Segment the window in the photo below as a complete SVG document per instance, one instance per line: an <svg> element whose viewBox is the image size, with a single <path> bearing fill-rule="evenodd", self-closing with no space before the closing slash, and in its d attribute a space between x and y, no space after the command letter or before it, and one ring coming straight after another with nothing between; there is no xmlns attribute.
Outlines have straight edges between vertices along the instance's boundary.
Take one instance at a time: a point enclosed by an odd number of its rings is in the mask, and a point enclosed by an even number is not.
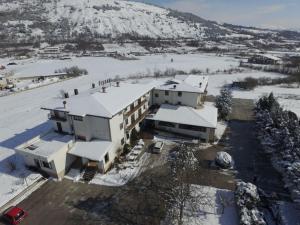
<svg viewBox="0 0 300 225"><path fill-rule="evenodd" d="M169 96L169 91L165 91L165 96Z"/></svg>
<svg viewBox="0 0 300 225"><path fill-rule="evenodd" d="M143 108L146 109L146 105L144 105Z"/></svg>
<svg viewBox="0 0 300 225"><path fill-rule="evenodd" d="M169 122L159 121L158 125L160 126L171 127L175 127L175 124Z"/></svg>
<svg viewBox="0 0 300 225"><path fill-rule="evenodd" d="M133 110L134 108L134 103L130 105L130 110Z"/></svg>
<svg viewBox="0 0 300 225"><path fill-rule="evenodd" d="M126 125L128 125L129 121L127 118L125 121Z"/></svg>
<svg viewBox="0 0 300 225"><path fill-rule="evenodd" d="M76 138L80 140L86 141L86 137L82 135L76 135Z"/></svg>
<svg viewBox="0 0 300 225"><path fill-rule="evenodd" d="M109 154L107 152L104 158L106 164L109 160Z"/></svg>
<svg viewBox="0 0 300 225"><path fill-rule="evenodd" d="M126 133L126 138L129 139L130 137L129 133Z"/></svg>
<svg viewBox="0 0 300 225"><path fill-rule="evenodd" d="M121 140L121 145L124 145L125 141L123 137Z"/></svg>
<svg viewBox="0 0 300 225"><path fill-rule="evenodd" d="M49 163L45 161L41 161L42 166L49 169L52 169L51 163Z"/></svg>
<svg viewBox="0 0 300 225"><path fill-rule="evenodd" d="M182 96L182 92L178 92L178 96L181 97Z"/></svg>
<svg viewBox="0 0 300 225"><path fill-rule="evenodd" d="M178 101L178 105L181 105L182 104L181 101Z"/></svg>
<svg viewBox="0 0 300 225"><path fill-rule="evenodd" d="M170 102L167 100L166 99L165 104L168 104Z"/></svg>
<svg viewBox="0 0 300 225"><path fill-rule="evenodd" d="M195 131L206 132L206 128L204 127L191 125L179 124L179 128L182 129Z"/></svg>
<svg viewBox="0 0 300 225"><path fill-rule="evenodd" d="M83 117L79 116L73 116L73 119L77 121L83 121Z"/></svg>
<svg viewBox="0 0 300 225"><path fill-rule="evenodd" d="M124 129L123 128L123 123L121 123L120 126L120 130Z"/></svg>
<svg viewBox="0 0 300 225"><path fill-rule="evenodd" d="M155 93L155 97L158 98L159 96L159 94L157 93Z"/></svg>

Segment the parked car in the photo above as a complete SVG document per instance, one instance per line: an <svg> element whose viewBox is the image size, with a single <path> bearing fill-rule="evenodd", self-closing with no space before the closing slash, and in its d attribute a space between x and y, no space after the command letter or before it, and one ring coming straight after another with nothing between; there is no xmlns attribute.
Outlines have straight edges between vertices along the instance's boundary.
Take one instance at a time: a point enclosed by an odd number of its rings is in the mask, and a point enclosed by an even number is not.
<svg viewBox="0 0 300 225"><path fill-rule="evenodd" d="M162 150L164 143L163 141L157 141L154 145L152 151L154 153L160 153Z"/></svg>
<svg viewBox="0 0 300 225"><path fill-rule="evenodd" d="M28 213L22 209L18 207L14 206L12 207L11 207L7 210L4 213L3 218L8 224L15 225L19 224L24 218L28 216Z"/></svg>
<svg viewBox="0 0 300 225"><path fill-rule="evenodd" d="M13 62L11 62L6 65L10 66L13 65L17 65L17 63Z"/></svg>

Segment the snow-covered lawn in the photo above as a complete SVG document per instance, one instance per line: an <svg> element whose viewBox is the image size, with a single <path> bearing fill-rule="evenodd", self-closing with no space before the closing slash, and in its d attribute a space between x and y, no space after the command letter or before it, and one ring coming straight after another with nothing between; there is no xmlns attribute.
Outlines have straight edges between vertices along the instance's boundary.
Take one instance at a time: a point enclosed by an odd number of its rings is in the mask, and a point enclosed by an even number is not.
<svg viewBox="0 0 300 225"><path fill-rule="evenodd" d="M21 158L15 155L14 151L0 147L0 202L0 206L2 206L8 202L8 201L16 196L29 186L39 179L42 175L33 173L25 168L24 164Z"/></svg>
<svg viewBox="0 0 300 225"><path fill-rule="evenodd" d="M192 213L188 210L185 211L184 220L184 225L239 225L238 218L238 213L235 205L234 198L234 194L232 191L210 187L194 185L193 188L196 196L198 192L206 193L207 198L210 199L211 204L199 205L197 211Z"/></svg>

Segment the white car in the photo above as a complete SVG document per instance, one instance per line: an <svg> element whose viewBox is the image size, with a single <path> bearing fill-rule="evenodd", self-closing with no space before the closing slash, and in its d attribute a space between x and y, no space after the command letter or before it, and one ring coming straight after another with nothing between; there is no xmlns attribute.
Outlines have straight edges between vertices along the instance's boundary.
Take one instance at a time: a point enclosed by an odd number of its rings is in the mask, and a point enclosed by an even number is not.
<svg viewBox="0 0 300 225"><path fill-rule="evenodd" d="M160 153L161 152L164 145L164 142L162 141L157 141L153 147L152 152L155 153Z"/></svg>

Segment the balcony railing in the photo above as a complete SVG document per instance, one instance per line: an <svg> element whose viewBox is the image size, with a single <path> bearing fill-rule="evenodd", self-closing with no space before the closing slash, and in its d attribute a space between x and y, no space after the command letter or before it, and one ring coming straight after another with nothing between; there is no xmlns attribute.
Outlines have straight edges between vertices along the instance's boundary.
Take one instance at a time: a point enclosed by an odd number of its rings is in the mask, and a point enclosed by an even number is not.
<svg viewBox="0 0 300 225"><path fill-rule="evenodd" d="M126 130L130 130L132 129L145 118L148 113L148 111L146 111L140 115L139 116L138 118L130 122L132 123L130 125L126 127Z"/></svg>
<svg viewBox="0 0 300 225"><path fill-rule="evenodd" d="M59 121L64 122L68 121L67 120L67 118L66 117L62 117L49 114L48 113L48 118L51 120Z"/></svg>
<svg viewBox="0 0 300 225"><path fill-rule="evenodd" d="M147 99L144 99L144 100L139 103L139 104L134 107L135 108L130 109L130 111L125 113L125 117L128 117L135 112L147 102Z"/></svg>

